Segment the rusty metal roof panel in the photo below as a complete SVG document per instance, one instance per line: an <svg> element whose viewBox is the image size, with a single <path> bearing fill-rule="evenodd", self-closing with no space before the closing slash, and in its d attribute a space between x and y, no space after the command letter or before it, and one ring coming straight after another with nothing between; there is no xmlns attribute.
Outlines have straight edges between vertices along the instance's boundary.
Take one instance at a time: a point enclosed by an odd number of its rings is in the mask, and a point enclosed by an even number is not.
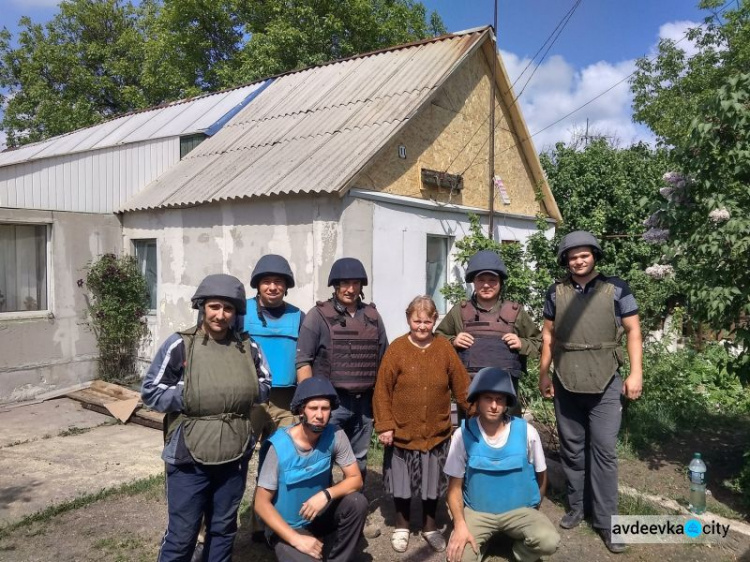
<svg viewBox="0 0 750 562"><path fill-rule="evenodd" d="M228 199L307 192L339 192L429 98L466 54L486 36L486 28L461 35L455 35L375 53L290 73L277 77L215 135L198 146L181 162L121 208L122 211L167 206L180 206ZM178 186L174 190L165 188L169 183Z"/></svg>

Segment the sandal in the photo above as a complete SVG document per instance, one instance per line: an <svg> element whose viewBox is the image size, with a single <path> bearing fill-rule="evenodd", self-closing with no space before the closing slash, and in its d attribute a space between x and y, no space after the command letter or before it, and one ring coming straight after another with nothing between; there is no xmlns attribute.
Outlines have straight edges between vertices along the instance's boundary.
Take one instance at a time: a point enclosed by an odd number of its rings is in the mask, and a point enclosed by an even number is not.
<svg viewBox="0 0 750 562"><path fill-rule="evenodd" d="M439 530L434 530L436 531L422 532L422 536L431 548L437 552L441 552L445 551L446 547L446 541L443 535Z"/></svg>
<svg viewBox="0 0 750 562"><path fill-rule="evenodd" d="M392 534L391 539L391 544L395 552L402 553L407 550L410 535L410 531L407 529L395 529Z"/></svg>

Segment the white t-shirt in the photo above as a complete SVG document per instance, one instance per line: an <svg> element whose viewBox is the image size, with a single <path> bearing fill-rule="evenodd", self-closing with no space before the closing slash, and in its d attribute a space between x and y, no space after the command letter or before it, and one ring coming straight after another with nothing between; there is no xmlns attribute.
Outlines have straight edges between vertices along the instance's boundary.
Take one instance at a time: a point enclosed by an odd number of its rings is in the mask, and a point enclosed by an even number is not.
<svg viewBox="0 0 750 562"><path fill-rule="evenodd" d="M451 444L444 468L444 472L451 477L464 478L467 459L467 455L463 440L463 431L459 428L454 431L451 440ZM528 460L534 466L535 472L542 472L546 470L546 462L539 433L531 424L527 424L527 442ZM479 419L478 424L483 440L492 448L502 448L508 441L511 425L507 424L496 438L492 439L488 438Z"/></svg>

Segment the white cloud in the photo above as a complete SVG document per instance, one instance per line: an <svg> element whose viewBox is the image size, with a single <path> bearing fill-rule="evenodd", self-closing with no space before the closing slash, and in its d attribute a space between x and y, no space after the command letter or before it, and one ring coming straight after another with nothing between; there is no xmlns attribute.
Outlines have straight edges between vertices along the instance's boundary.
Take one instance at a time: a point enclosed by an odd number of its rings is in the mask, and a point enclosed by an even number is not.
<svg viewBox="0 0 750 562"><path fill-rule="evenodd" d="M700 23L688 20L680 20L682 21L669 22L662 25L659 29L659 39L669 39L679 44L677 46L685 52L687 57L692 57L698 50L694 42L686 38L686 34L689 29L699 27ZM655 45L652 54L656 54L656 47Z"/></svg>
<svg viewBox="0 0 750 562"><path fill-rule="evenodd" d="M533 64L517 82L514 88L516 95L523 91L519 98L523 114L537 150L542 151L551 147L557 142L570 142L585 132L588 118L589 135L609 135L625 146L638 141L653 142L653 137L648 130L631 122L632 99L627 78L634 69L634 61L627 61L615 64L602 61L577 70L560 56L553 56L542 64L526 86ZM521 59L513 53L501 51L512 83L528 63L528 59ZM551 124L588 102L585 107L548 128ZM598 98L593 99L616 84L612 90Z"/></svg>

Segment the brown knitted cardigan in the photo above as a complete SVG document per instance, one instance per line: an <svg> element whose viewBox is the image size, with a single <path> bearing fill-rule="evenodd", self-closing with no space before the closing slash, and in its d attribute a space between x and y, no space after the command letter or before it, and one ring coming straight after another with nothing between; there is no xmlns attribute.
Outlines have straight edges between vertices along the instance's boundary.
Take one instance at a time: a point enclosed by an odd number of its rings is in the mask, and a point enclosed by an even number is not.
<svg viewBox="0 0 750 562"><path fill-rule="evenodd" d="M410 342L407 334L398 338L390 344L381 362L374 391L373 403L376 433L394 430L394 444L404 449L428 451L449 437L452 431L450 416L451 391L461 409L468 410L467 396L470 380L467 372L450 342L437 336L427 348L419 348Z"/></svg>

